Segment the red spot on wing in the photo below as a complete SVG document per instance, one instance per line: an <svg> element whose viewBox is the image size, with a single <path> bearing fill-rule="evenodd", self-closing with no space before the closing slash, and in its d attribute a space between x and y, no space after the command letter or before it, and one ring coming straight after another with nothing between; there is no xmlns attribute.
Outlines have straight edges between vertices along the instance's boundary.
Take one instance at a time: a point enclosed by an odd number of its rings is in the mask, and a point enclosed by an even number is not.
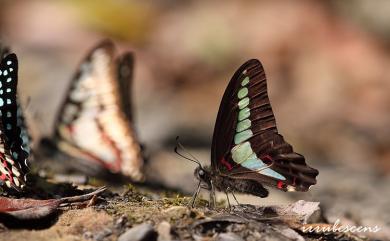
<svg viewBox="0 0 390 241"><path fill-rule="evenodd" d="M260 158L266 165L271 165L273 161L272 157L268 155L266 155Z"/></svg>
<svg viewBox="0 0 390 241"><path fill-rule="evenodd" d="M229 171L233 169L232 165L228 162L224 159L226 158L222 158L220 161Z"/></svg>
<svg viewBox="0 0 390 241"><path fill-rule="evenodd" d="M121 171L122 161L122 155L121 151L117 146L116 144L106 132L102 125L97 121L98 122L96 122L100 131L100 134L104 142L108 144L112 151L113 151L116 158L116 160L114 163L114 164L105 163L105 167L113 171L114 172L119 172Z"/></svg>
<svg viewBox="0 0 390 241"><path fill-rule="evenodd" d="M72 125L68 125L67 127L69 132L73 135L74 133L74 127Z"/></svg>
<svg viewBox="0 0 390 241"><path fill-rule="evenodd" d="M11 169L8 166L8 162L7 162L5 157L4 154L1 154L0 156L1 164L7 172L8 170L9 175L8 176L4 173L2 173L1 177L0 175L0 179L4 181L5 180L9 180L12 184L14 179L10 178L13 174Z"/></svg>
<svg viewBox="0 0 390 241"><path fill-rule="evenodd" d="M284 185L285 184L281 181L278 181L277 186L277 188L282 189L283 189Z"/></svg>

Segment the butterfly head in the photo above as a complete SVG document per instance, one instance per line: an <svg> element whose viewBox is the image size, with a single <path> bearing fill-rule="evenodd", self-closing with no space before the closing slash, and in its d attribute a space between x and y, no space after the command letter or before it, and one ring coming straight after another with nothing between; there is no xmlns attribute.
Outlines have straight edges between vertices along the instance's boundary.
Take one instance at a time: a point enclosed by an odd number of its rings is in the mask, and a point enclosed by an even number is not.
<svg viewBox="0 0 390 241"><path fill-rule="evenodd" d="M195 169L194 174L194 176L200 181L202 189L203 188L209 190L211 190L211 172L210 167L203 167L200 165Z"/></svg>
<svg viewBox="0 0 390 241"><path fill-rule="evenodd" d="M198 159L194 157L191 153L187 151L179 141L179 137L176 137L177 146L176 146L174 150L176 154L177 154L183 158L192 162L196 163L198 166L195 170L194 172L194 176L199 180L199 185L203 188L209 190L211 190L211 176L212 178L211 172L211 168L207 166L203 167ZM186 152L188 156L186 156L182 154L178 151L178 148Z"/></svg>

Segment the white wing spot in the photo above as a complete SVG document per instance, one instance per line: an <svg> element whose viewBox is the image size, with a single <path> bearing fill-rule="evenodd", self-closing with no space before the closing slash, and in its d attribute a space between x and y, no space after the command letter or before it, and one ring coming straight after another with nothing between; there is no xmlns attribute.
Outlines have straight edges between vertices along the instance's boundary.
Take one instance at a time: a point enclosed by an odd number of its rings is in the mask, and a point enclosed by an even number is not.
<svg viewBox="0 0 390 241"><path fill-rule="evenodd" d="M17 177L13 177L13 182L14 180L15 185L19 187L20 185L19 179Z"/></svg>
<svg viewBox="0 0 390 241"><path fill-rule="evenodd" d="M13 63L11 61L7 61L7 65L11 65Z"/></svg>
<svg viewBox="0 0 390 241"><path fill-rule="evenodd" d="M4 76L8 75L8 71L6 70L4 70L3 74Z"/></svg>

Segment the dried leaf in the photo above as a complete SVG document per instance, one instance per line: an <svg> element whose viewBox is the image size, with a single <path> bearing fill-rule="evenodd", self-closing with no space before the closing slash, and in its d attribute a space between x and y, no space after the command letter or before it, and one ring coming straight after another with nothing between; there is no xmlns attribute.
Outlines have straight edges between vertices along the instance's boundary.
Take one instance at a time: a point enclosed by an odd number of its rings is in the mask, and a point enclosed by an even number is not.
<svg viewBox="0 0 390 241"><path fill-rule="evenodd" d="M58 211L60 207L67 206L73 203L79 202L83 202L87 201L91 199L96 195L107 189L103 187L93 192L83 195L58 199L39 200L31 199L16 199L4 197L0 197L0 215L5 216L10 216L16 219L21 220L41 219L53 214Z"/></svg>

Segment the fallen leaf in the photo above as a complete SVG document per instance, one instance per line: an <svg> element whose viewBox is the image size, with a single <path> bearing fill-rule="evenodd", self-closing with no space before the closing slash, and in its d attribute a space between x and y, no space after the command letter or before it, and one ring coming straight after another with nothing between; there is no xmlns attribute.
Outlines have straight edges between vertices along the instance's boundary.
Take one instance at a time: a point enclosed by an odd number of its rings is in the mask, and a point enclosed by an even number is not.
<svg viewBox="0 0 390 241"><path fill-rule="evenodd" d="M60 199L36 200L37 199L17 199L4 197L0 197L0 215L5 216L10 216L16 219L21 220L26 220L39 219L44 218L51 215L56 212L62 207L67 206L73 203L78 203L88 201L92 199L97 195L103 192L107 188L103 187L93 192L83 195L62 198Z"/></svg>

